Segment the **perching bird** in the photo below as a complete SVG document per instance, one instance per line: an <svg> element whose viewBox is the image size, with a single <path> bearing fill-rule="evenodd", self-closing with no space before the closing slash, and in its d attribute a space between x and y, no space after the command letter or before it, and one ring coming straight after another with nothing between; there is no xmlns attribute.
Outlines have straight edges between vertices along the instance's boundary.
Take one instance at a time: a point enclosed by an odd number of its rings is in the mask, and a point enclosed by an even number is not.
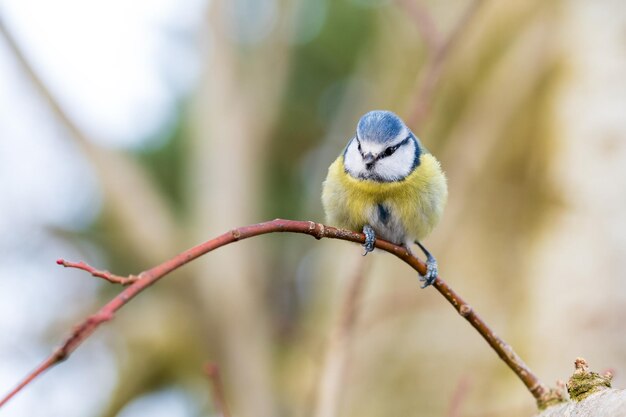
<svg viewBox="0 0 626 417"><path fill-rule="evenodd" d="M322 200L328 223L335 226L363 232L366 236L364 256L373 250L376 236L409 249L410 245L414 241L426 255L427 274L419 278L424 282L423 288L433 283L438 274L436 259L418 242L429 234L441 218L447 199L447 187L446 178L436 158L427 151L400 118L392 112L376 110L365 114L358 123L355 136L351 139L341 155L331 164L323 187Z"/></svg>

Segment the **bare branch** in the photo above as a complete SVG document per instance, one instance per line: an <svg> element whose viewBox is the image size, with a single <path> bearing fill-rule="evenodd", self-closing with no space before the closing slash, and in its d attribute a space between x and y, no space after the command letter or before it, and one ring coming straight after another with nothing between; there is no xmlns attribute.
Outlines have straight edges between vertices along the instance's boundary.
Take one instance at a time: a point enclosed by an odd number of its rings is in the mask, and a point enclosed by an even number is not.
<svg viewBox="0 0 626 417"><path fill-rule="evenodd" d="M284 232L307 234L319 239L325 238L338 239L358 243L364 243L364 234L327 226L316 222L276 219L266 222L237 228L189 249L166 261L137 275L137 279L106 304L97 312L78 325L70 335L55 352L42 362L33 372L28 375L8 394L0 400L0 408L39 375L65 359L103 323L113 318L115 312L121 308L137 295L166 275L200 256L233 242L265 234ZM551 392L535 375L507 343L497 336L472 308L441 278L437 277L433 285L444 297L481 335L525 385L540 405L544 404L542 399ZM375 246L398 257L422 275L426 274L426 265L421 261L410 254L405 248L377 238Z"/></svg>
<svg viewBox="0 0 626 417"><path fill-rule="evenodd" d="M112 283L124 285L129 285L133 283L139 279L139 276L132 275L125 277L115 275L107 271L98 270L92 267L84 262L73 262L67 261L63 259L59 259L55 262L59 265L70 268L74 268L83 270L89 273L95 277L101 278Z"/></svg>

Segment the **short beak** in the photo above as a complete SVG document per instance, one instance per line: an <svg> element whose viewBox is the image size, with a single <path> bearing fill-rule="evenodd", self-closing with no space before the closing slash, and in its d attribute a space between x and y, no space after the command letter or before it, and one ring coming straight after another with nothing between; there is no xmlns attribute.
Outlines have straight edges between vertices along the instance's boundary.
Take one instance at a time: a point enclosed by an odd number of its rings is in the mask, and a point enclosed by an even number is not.
<svg viewBox="0 0 626 417"><path fill-rule="evenodd" d="M374 164L375 160L375 158L372 153L368 153L362 156L365 164L368 169Z"/></svg>

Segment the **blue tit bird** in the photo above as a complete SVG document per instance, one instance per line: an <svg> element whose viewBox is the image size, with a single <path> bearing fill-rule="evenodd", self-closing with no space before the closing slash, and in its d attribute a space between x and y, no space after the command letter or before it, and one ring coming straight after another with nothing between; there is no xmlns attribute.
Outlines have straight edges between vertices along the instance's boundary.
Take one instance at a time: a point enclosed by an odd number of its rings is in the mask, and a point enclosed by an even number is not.
<svg viewBox="0 0 626 417"><path fill-rule="evenodd" d="M420 278L424 283L422 288L432 284L438 275L437 261L420 242L429 234L441 218L447 199L447 182L438 160L423 147L418 139L397 115L389 111L374 110L364 115L358 122L355 136L350 140L342 153L330 166L323 185L322 200L328 223L340 227L365 233L365 255L373 250L376 236L409 249L412 242L416 243L422 250L427 258L427 271L425 276Z"/></svg>

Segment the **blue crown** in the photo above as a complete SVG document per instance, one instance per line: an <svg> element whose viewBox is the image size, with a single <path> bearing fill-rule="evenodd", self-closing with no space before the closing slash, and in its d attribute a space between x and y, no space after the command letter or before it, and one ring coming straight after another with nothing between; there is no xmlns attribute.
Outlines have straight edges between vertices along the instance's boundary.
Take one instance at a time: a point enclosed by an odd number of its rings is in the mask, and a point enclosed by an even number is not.
<svg viewBox="0 0 626 417"><path fill-rule="evenodd" d="M357 127L357 135L361 141L362 140L380 143L385 143L396 137L405 127L403 122L394 112L379 110L375 110L367 113L359 120Z"/></svg>

